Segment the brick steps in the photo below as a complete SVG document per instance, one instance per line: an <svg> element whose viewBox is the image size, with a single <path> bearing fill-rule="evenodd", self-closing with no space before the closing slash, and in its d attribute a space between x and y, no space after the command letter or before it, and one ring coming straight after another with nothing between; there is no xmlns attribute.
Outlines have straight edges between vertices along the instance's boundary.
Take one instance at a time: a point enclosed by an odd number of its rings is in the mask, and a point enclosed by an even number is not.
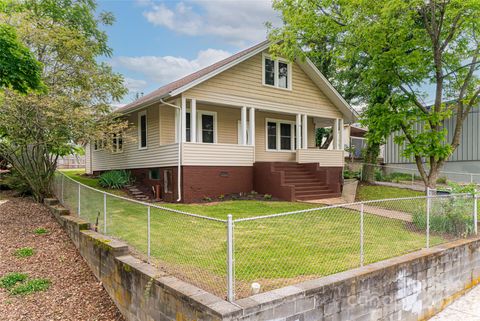
<svg viewBox="0 0 480 321"><path fill-rule="evenodd" d="M327 198L332 198L341 196L341 193L336 193L332 190L324 183L321 181L311 172L301 164L296 163L288 164L282 163L284 164L275 165L273 169L284 173L284 184L293 185L295 190L295 198L298 200L311 200Z"/></svg>

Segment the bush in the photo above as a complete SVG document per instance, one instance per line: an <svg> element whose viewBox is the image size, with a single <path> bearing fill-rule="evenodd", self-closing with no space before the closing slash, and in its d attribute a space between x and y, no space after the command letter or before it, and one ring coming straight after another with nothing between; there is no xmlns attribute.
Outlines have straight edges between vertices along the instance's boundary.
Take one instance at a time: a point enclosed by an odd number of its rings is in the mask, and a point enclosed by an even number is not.
<svg viewBox="0 0 480 321"><path fill-rule="evenodd" d="M345 171L344 169L343 178L346 179L352 179L356 178L359 179L360 177L360 172L356 171L352 171L347 169Z"/></svg>
<svg viewBox="0 0 480 321"><path fill-rule="evenodd" d="M113 189L120 189L133 182L133 180L130 172L123 170L116 170L112 171L108 171L100 175L98 184L102 187Z"/></svg>
<svg viewBox="0 0 480 321"><path fill-rule="evenodd" d="M2 185L6 185L8 188L17 192L22 196L32 195L32 191L28 184L24 181L16 171L11 171L10 173L4 176Z"/></svg>
<svg viewBox="0 0 480 321"><path fill-rule="evenodd" d="M465 237L473 233L474 229L474 226L472 214L472 198L440 198L438 199L432 199L431 203L430 220L430 231L449 234L456 237ZM424 208L413 213L413 224L420 229L425 230L427 225L426 222L426 213Z"/></svg>
<svg viewBox="0 0 480 321"><path fill-rule="evenodd" d="M436 183L441 184L447 184L447 178L445 177L441 177L437 179L436 182Z"/></svg>

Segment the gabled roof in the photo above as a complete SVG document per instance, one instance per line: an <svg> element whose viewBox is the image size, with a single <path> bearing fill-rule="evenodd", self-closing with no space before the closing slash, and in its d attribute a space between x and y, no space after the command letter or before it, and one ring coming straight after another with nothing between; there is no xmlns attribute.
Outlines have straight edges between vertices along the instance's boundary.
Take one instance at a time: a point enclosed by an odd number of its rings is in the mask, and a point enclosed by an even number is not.
<svg viewBox="0 0 480 321"><path fill-rule="evenodd" d="M228 69L266 50L270 45L270 41L267 40L237 53L229 57L166 85L142 97L137 100L118 109L116 111L124 114L129 113L157 102L164 99L175 96L203 82ZM355 120L358 114L343 98L323 75L314 65L308 58L304 62L297 59L297 63L345 116L350 116L346 118L351 121Z"/></svg>

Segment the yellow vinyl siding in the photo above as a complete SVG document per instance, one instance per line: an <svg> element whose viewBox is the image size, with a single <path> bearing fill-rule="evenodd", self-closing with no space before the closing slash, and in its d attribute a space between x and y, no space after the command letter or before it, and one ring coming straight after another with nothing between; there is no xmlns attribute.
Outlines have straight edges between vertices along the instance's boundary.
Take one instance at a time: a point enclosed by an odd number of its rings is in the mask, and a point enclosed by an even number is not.
<svg viewBox="0 0 480 321"><path fill-rule="evenodd" d="M91 151L92 155L92 171L120 169L143 168L162 166L175 166L178 158L177 145L175 144L160 146L159 112L159 108L167 108L154 105L145 109L147 112L147 148L138 150L138 112L134 112L128 115L129 127L123 135L123 151L119 153L113 153L107 150ZM169 141L172 134L174 139L174 131L168 132L168 126L162 126L162 133L164 131Z"/></svg>
<svg viewBox="0 0 480 321"><path fill-rule="evenodd" d="M254 161L254 150L252 146L225 144L207 144L185 143L183 145L182 161L183 165L210 166L252 166Z"/></svg>
<svg viewBox="0 0 480 321"><path fill-rule="evenodd" d="M262 54L260 53L253 57L188 90L184 95L198 100L224 102L239 105L245 105L268 110L275 111L298 113L305 113L315 116L333 118L342 118L341 113L296 63L292 63L292 89L288 90L270 87L262 84Z"/></svg>
<svg viewBox="0 0 480 321"><path fill-rule="evenodd" d="M201 104L197 104L197 111L208 111L217 113L217 142L220 144L237 144L238 140L238 128L237 130L238 122L241 117L241 112L239 108L235 108L221 107L209 105ZM198 121L196 126L199 126Z"/></svg>
<svg viewBox="0 0 480 321"><path fill-rule="evenodd" d="M176 123L175 114L175 108L170 106L161 105L159 110L160 122L160 144L163 145L175 143L175 132L176 128L175 121Z"/></svg>
<svg viewBox="0 0 480 321"><path fill-rule="evenodd" d="M281 151L266 151L266 119L274 119L290 121L295 121L295 116L289 115L285 115L273 113L260 112L256 112L255 131L255 161L273 161L284 162L295 161L295 152Z"/></svg>

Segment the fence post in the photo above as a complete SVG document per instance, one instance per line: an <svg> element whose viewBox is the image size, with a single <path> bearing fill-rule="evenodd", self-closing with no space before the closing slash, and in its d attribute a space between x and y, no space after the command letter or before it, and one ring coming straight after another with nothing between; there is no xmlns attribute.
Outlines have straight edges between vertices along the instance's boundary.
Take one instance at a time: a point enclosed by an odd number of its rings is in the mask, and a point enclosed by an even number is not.
<svg viewBox="0 0 480 321"><path fill-rule="evenodd" d="M362 202L360 205L360 266L363 266L364 264L364 205Z"/></svg>
<svg viewBox="0 0 480 321"><path fill-rule="evenodd" d="M363 164L361 164L360 169L360 181L363 181Z"/></svg>
<svg viewBox="0 0 480 321"><path fill-rule="evenodd" d="M477 191L475 190L473 194L474 211L474 215L473 219L474 223L474 232L476 236L478 233L478 205L477 201L478 201L477 195Z"/></svg>
<svg viewBox="0 0 480 321"><path fill-rule="evenodd" d="M430 198L431 190L428 186L427 189L427 200L426 209L427 213L426 220L426 248L429 248L430 246L430 205L431 207Z"/></svg>
<svg viewBox="0 0 480 321"><path fill-rule="evenodd" d="M231 302L235 300L234 287L234 268L233 263L234 265L233 252L234 254L233 247L233 219L231 214L228 214L227 225L227 300Z"/></svg>
<svg viewBox="0 0 480 321"><path fill-rule="evenodd" d="M77 183L78 187L78 207L77 205L78 209L77 208L78 217L82 216L81 215L81 185Z"/></svg>
<svg viewBox="0 0 480 321"><path fill-rule="evenodd" d="M151 234L150 230L151 226L150 224L151 216L151 208L149 205L147 208L147 254L148 262L150 262L151 244Z"/></svg>
<svg viewBox="0 0 480 321"><path fill-rule="evenodd" d="M62 173L61 189L61 203L64 204L64 179L65 177Z"/></svg>
<svg viewBox="0 0 480 321"><path fill-rule="evenodd" d="M103 223L103 230L104 234L107 234L107 200L107 195L104 191L103 198L103 214L104 218Z"/></svg>

